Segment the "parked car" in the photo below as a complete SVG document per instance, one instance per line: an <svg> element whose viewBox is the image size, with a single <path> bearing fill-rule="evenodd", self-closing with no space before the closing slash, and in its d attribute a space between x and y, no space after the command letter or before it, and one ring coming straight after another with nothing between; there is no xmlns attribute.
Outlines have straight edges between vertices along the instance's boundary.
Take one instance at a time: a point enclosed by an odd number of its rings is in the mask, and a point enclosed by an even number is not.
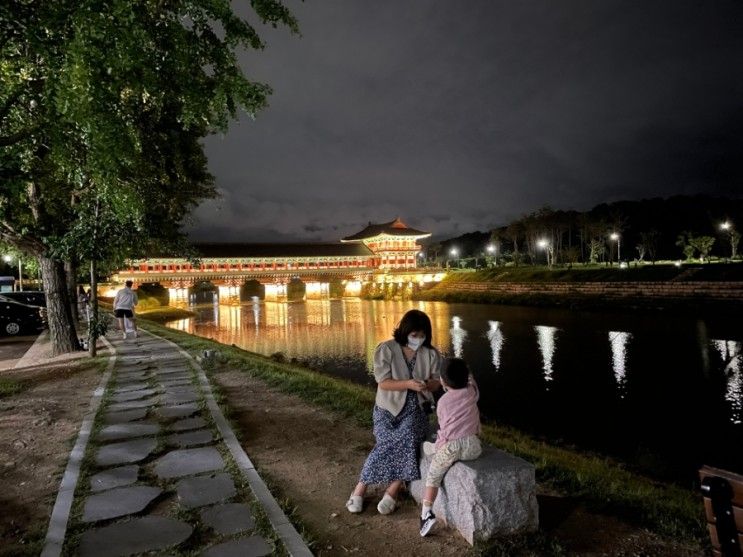
<svg viewBox="0 0 743 557"><path fill-rule="evenodd" d="M7 335L17 335L24 331L35 332L44 327L45 323L45 308L21 303L8 299L3 294L0 298L0 332Z"/></svg>
<svg viewBox="0 0 743 557"><path fill-rule="evenodd" d="M13 292L4 292L0 295L13 301L29 305L42 307L46 307L46 299L44 291L15 291Z"/></svg>

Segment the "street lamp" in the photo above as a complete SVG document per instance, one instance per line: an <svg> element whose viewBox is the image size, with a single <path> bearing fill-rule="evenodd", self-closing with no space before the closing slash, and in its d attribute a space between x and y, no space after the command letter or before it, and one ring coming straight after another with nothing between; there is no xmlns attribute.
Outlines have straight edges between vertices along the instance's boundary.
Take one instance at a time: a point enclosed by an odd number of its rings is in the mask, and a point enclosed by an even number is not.
<svg viewBox="0 0 743 557"><path fill-rule="evenodd" d="M495 258L494 264L497 266L497 254L496 256L495 254L496 250L495 246L492 244L487 244L486 249L487 253L491 255L495 255Z"/></svg>
<svg viewBox="0 0 743 557"><path fill-rule="evenodd" d="M457 258L458 254L459 253L457 248L451 248L450 250L450 254L452 257L453 258ZM447 261L447 268L449 265L449 261Z"/></svg>
<svg viewBox="0 0 743 557"><path fill-rule="evenodd" d="M612 232L610 235L610 239L617 242L617 260L621 262L621 236L620 234L616 232Z"/></svg>
<svg viewBox="0 0 743 557"><path fill-rule="evenodd" d="M731 247L731 259L735 259L737 252L737 247L740 240L740 235L735 229L733 223L729 221L726 221L720 224L720 229L728 234L729 239Z"/></svg>
<svg viewBox="0 0 743 557"><path fill-rule="evenodd" d="M544 249L546 252L547 262L548 266L552 266L551 257L551 246L549 241L545 239L541 239L537 241L537 245L540 249Z"/></svg>

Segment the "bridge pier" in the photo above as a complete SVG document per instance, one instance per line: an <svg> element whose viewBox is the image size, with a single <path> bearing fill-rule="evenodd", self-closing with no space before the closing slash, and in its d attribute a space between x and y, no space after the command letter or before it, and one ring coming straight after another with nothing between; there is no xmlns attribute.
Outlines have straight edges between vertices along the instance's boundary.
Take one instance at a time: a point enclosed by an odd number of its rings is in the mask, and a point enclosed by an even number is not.
<svg viewBox="0 0 743 557"><path fill-rule="evenodd" d="M324 282L306 282L306 299L330 299L330 283Z"/></svg>
<svg viewBox="0 0 743 557"><path fill-rule="evenodd" d="M218 285L218 300L220 304L240 305L240 286L234 285Z"/></svg>

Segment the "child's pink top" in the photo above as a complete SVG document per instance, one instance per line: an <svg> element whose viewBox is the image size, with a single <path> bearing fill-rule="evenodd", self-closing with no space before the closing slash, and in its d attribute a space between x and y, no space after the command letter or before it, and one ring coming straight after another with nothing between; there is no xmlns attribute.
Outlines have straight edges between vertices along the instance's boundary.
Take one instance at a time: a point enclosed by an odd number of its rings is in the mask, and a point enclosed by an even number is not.
<svg viewBox="0 0 743 557"><path fill-rule="evenodd" d="M436 443L437 451L447 442L480 433L480 418L477 403L479 396L479 391L474 380L471 376L468 386L461 389L450 389L438 400L437 411L439 426Z"/></svg>

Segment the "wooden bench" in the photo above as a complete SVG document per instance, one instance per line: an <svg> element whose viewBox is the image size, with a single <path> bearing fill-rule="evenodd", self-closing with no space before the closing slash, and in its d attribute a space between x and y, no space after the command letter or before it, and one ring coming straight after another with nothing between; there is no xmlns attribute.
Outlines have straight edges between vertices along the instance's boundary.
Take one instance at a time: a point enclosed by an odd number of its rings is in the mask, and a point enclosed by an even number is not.
<svg viewBox="0 0 743 557"><path fill-rule="evenodd" d="M724 557L743 557L743 476L728 471L706 466L700 469L701 490L704 498L705 512L713 548L713 555Z"/></svg>

